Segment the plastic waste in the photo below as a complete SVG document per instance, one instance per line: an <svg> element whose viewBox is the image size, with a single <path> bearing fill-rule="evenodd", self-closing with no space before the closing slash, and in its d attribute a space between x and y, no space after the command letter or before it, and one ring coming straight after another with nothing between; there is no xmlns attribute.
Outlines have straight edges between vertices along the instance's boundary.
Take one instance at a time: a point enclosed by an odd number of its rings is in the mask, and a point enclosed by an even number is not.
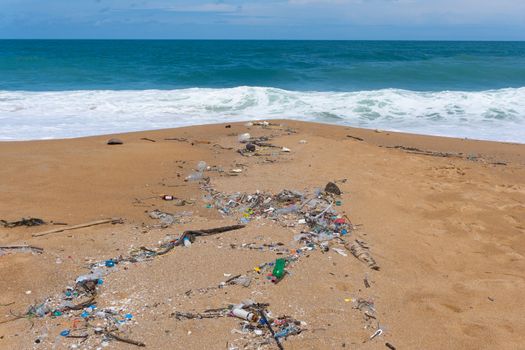
<svg viewBox="0 0 525 350"><path fill-rule="evenodd" d="M249 321L253 322L257 322L258 318L258 316L253 313L248 311L241 308L234 308L231 313L233 316Z"/></svg>
<svg viewBox="0 0 525 350"><path fill-rule="evenodd" d="M188 176L186 178L187 181L197 181L202 179L203 177L203 173L201 172L196 172L192 173Z"/></svg>
<svg viewBox="0 0 525 350"><path fill-rule="evenodd" d="M191 242L190 238L188 237L184 237L183 242L185 247L190 247L192 243Z"/></svg>
<svg viewBox="0 0 525 350"><path fill-rule="evenodd" d="M285 271L286 260L282 258L278 258L280 259L276 259L274 268L271 275L278 279L280 279L284 277Z"/></svg>
<svg viewBox="0 0 525 350"><path fill-rule="evenodd" d="M207 163L204 161L199 161L197 165L197 169L196 170L200 172L203 172L207 167Z"/></svg>
<svg viewBox="0 0 525 350"><path fill-rule="evenodd" d="M245 142L247 142L251 137L252 136L248 133L243 133L238 136L238 141L242 143Z"/></svg>
<svg viewBox="0 0 525 350"><path fill-rule="evenodd" d="M37 316L42 317L44 316L51 311L49 307L44 303L38 306L34 309L34 312Z"/></svg>
<svg viewBox="0 0 525 350"><path fill-rule="evenodd" d="M298 207L297 205L291 205L291 206L275 210L274 213L274 215L283 215L292 213L297 212L299 208Z"/></svg>
<svg viewBox="0 0 525 350"><path fill-rule="evenodd" d="M80 283L91 281L94 281L98 283L96 284L102 284L101 281L102 281L101 278L103 275L102 271L95 271L89 274L83 275L77 277L76 282L77 284Z"/></svg>

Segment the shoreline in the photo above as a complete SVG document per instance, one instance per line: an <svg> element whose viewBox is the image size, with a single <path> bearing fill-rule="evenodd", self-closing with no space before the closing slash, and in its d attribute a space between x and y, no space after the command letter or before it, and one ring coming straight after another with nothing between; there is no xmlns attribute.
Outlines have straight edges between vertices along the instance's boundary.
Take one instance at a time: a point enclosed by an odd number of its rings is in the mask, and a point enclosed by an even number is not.
<svg viewBox="0 0 525 350"><path fill-rule="evenodd" d="M106 133L94 135L64 138L21 140L0 140L0 145L23 143L67 142L73 140L104 139L102 138L143 136L149 134L162 136L171 133L184 132L188 130L206 128L214 128L226 125L236 125L241 126L251 122L285 123L292 125L307 125L317 131L328 130L335 132L338 137L347 132L349 138L354 135L366 142L377 146L386 147L400 146L405 147L424 148L429 151L459 153L479 153L494 157L503 156L504 159L509 159L520 162L525 162L525 158L522 154L525 143L464 138L385 130L346 126L345 125L288 119L247 119L243 121L224 122L209 124L201 124L168 128L112 133Z"/></svg>
<svg viewBox="0 0 525 350"><path fill-rule="evenodd" d="M248 288L237 284L200 293L198 289L217 285L231 276L246 274L258 265L282 257L274 250L240 250L243 244L269 245L278 243L294 252L299 247L293 237L304 229L293 216L289 221L270 220L261 212L250 216L245 228L215 236L197 238L190 247L179 246L163 256L143 262L119 264L97 288L97 308L112 307L133 315L133 321L123 324L123 335L155 349L169 346L182 349L223 348L245 337L231 330L239 328L239 320L233 317L182 321L170 316L176 312L197 312L250 299L268 304L275 316L285 314L304 322L305 331L282 341L286 349L348 348L385 349L385 342L402 348L513 349L525 342L520 304L524 304L525 235L525 144L469 140L371 130L290 120L268 120L269 124L246 127L244 122L218 124L57 140L0 142L3 166L0 170L0 220L12 221L29 216L44 219L48 224L36 227L0 227L0 245L32 245L43 249L43 253L10 253L0 256L0 269L9 281L0 297L0 316L7 321L11 313L24 314L31 305L63 295L64 288L86 273L88 264L130 254L142 245L151 248L185 231L238 224L242 213L224 215L208 195L269 193L274 195L285 189L310 194L334 181L343 192L332 207L336 214L351 221L355 228L343 241L364 240L381 270L370 269L335 240L329 242L329 251L323 252L317 247L286 267L290 273L275 285L264 276L251 272L252 281ZM0 348L31 348L39 338L38 349L67 348L79 341L58 336L79 318L80 312L70 311L59 317L32 317L33 327L23 318L0 324ZM107 218L123 218L123 224L105 224L38 237L33 234L63 227L49 223L66 223L68 227ZM269 138L253 153L238 152L246 147L237 140L242 133ZM165 228L147 214L154 210L179 214L177 222ZM198 161L206 161L205 181L183 181L195 171ZM373 301L375 321L356 308L356 300ZM104 340L90 332L85 346L96 347ZM121 138L123 145L106 145L109 138ZM385 333L370 340L379 323ZM125 348L119 341L109 341L110 348ZM175 196L178 201L162 201L163 194ZM94 318L90 323L104 322Z"/></svg>

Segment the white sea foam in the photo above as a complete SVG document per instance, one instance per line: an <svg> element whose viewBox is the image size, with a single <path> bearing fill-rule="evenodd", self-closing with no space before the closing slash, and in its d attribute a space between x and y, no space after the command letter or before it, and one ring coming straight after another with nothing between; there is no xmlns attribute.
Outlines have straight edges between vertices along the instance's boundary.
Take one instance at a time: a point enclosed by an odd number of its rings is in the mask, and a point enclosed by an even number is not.
<svg viewBox="0 0 525 350"><path fill-rule="evenodd" d="M492 90L477 92L445 91L441 92L419 92L391 89L354 92L301 92L259 87L238 87L225 89L204 89L198 88L174 90L109 91L103 90L46 92L0 91L0 140L15 140L64 138L108 133L176 127L180 126L241 120L283 118L332 123L361 127L437 135L517 142L525 143L525 88Z"/></svg>

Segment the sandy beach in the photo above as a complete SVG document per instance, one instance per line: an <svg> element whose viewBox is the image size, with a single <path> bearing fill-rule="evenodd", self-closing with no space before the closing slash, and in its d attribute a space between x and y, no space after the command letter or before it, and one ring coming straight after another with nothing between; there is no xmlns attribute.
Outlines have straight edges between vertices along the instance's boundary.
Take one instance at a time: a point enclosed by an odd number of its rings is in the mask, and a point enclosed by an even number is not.
<svg viewBox="0 0 525 350"><path fill-rule="evenodd" d="M177 319L177 312L200 313L250 300L265 304L274 317L285 315L297 320L300 333L279 338L284 349L519 349L524 347L525 259L525 145L424 136L276 119L270 123L233 123L49 141L0 142L0 220L11 222L30 217L44 219L44 226L0 227L0 247L30 245L43 250L0 249L0 349L130 349L137 346L107 336L107 320L92 309L66 310L53 314L79 276L90 273L90 264L123 258L116 266L100 267L105 272L94 294L95 310L114 309L120 326L111 333L144 344L150 349L209 349L278 348L275 341L260 345L265 336L248 329L242 334L241 318ZM350 227L347 232L309 250L293 237L310 230L297 213L275 217L257 211L253 214L232 210L227 216L209 195L226 196L234 193L276 195L285 189L299 192L305 197L295 202L304 210L310 207L304 202L323 193L328 182L336 183L343 194L322 194L332 203L331 210ZM156 255L161 244L175 240L186 230L199 230L244 223L246 228L196 238L190 246L178 245L165 254ZM272 283L267 276L272 270L257 271L259 265L294 255L280 283ZM373 269L346 248L358 240L380 269ZM110 218L119 218L121 223L108 223L38 236L34 234ZM245 132L258 141L255 152L238 152L247 146L238 139ZM149 214L155 210L172 214L175 221L167 225ZM207 162L200 181L184 181L196 170L199 161ZM220 284L237 275L249 277L250 285ZM46 302L51 306L40 316L27 311ZM140 250L148 258L124 261ZM111 137L124 141L122 145L106 145ZM174 196L177 200L162 200L164 195ZM73 303L89 299L80 295ZM70 337L59 335L68 329Z"/></svg>

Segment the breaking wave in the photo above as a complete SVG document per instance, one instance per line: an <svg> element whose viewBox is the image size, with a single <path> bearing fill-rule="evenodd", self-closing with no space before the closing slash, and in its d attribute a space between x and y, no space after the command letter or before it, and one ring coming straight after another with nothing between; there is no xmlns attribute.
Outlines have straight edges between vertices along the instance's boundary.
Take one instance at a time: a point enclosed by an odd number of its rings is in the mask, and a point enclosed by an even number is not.
<svg viewBox="0 0 525 350"><path fill-rule="evenodd" d="M424 134L525 143L525 87L472 92L456 91L423 92L395 89L349 92L307 92L291 91L268 87L250 87L242 86L234 88L195 88L171 90L94 90L34 92L26 91L0 91L0 140L17 140L63 138L120 132L167 128L192 125L258 119L284 118Z"/></svg>

